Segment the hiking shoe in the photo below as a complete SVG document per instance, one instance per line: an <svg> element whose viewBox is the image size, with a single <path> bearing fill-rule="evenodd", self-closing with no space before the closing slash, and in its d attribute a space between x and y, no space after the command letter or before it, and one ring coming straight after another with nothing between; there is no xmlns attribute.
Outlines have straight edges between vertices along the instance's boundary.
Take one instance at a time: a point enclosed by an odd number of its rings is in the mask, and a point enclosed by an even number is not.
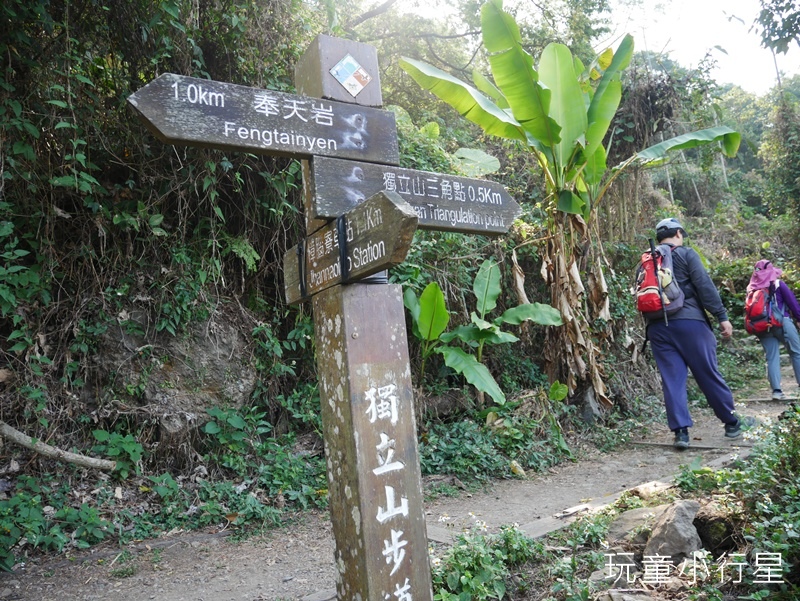
<svg viewBox="0 0 800 601"><path fill-rule="evenodd" d="M776 390L772 392L772 397L771 397L773 401L782 401L787 400L787 396L780 390Z"/></svg>
<svg viewBox="0 0 800 601"><path fill-rule="evenodd" d="M754 418L750 416L746 416L739 419L733 424L725 424L724 428L725 430L725 436L728 438L736 438L740 436L743 429L747 430L753 427L756 422Z"/></svg>
<svg viewBox="0 0 800 601"><path fill-rule="evenodd" d="M675 432L675 437L673 445L675 449L683 450L689 448L689 434L687 428L681 428Z"/></svg>

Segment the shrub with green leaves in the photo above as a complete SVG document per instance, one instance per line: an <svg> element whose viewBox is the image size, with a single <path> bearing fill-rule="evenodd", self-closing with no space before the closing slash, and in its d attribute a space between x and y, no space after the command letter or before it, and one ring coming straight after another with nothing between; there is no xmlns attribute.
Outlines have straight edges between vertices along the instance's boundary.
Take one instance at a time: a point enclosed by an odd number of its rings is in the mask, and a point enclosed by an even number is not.
<svg viewBox="0 0 800 601"><path fill-rule="evenodd" d="M212 418L203 428L206 435L204 442L207 449L206 458L211 462L229 469L239 478L255 482L272 498L282 494L285 500L303 508L314 507L325 507L327 503L327 487L324 461L323 457L293 450L297 439L296 433L290 432L280 437L272 437L273 426L266 420L266 413L254 407L238 410L230 408L212 408L207 411Z"/></svg>
<svg viewBox="0 0 800 601"><path fill-rule="evenodd" d="M800 407L793 405L781 417L751 455L742 470L732 472L727 486L741 496L750 520L744 535L751 539L754 552L779 553L787 570L784 577L793 596L800 593L800 480Z"/></svg>
<svg viewBox="0 0 800 601"><path fill-rule="evenodd" d="M422 437L420 444L420 460L423 475L430 474L452 474L467 482L481 482L493 477L498 478L510 476L509 462L503 456L495 445L491 432L471 420L464 420L449 424L433 424Z"/></svg>
<svg viewBox="0 0 800 601"><path fill-rule="evenodd" d="M205 441L209 451L207 455L208 460L233 471L236 475L243 477L247 475L254 461L254 451L262 435L269 433L272 429L272 425L266 419L266 412L255 407L241 409L212 407L206 411L211 418L203 427L203 432L207 435Z"/></svg>
<svg viewBox="0 0 800 601"><path fill-rule="evenodd" d="M38 539L45 528L45 520L42 508L41 497L19 487L15 493L8 499L0 501L0 569L10 571L16 562L14 547L23 539Z"/></svg>
<svg viewBox="0 0 800 601"><path fill-rule="evenodd" d="M510 568L524 564L544 548L514 526L504 526L499 534L483 534L482 525L478 524L475 532L460 534L441 559L434 558L432 572L434 599L438 601L478 601L504 598L510 586Z"/></svg>
<svg viewBox="0 0 800 601"><path fill-rule="evenodd" d="M83 502L77 507L70 505L65 484L55 480L20 476L11 497L0 501L0 570L11 570L17 560L17 545L23 540L34 549L60 551L70 544L78 548L86 548L105 539L111 530L111 524L100 516L98 509Z"/></svg>
<svg viewBox="0 0 800 601"><path fill-rule="evenodd" d="M564 439L557 421L550 416L545 416L541 422L530 418L511 415L502 418L500 425L494 426L492 430L493 435L492 440L494 445L507 457L514 460L524 468L539 471L557 464L567 458L571 458L572 454Z"/></svg>
<svg viewBox="0 0 800 601"><path fill-rule="evenodd" d="M460 374L480 392L490 395L496 403L502 404L506 402L505 394L482 361L484 346L513 343L519 340L515 335L502 330L500 326L517 325L529 321L543 325L557 326L562 324L560 312L549 305L538 303L524 303L507 310L492 319L489 314L495 310L502 290L499 267L493 260L486 260L481 265L473 281L472 290L476 298L476 310L471 313L471 323L458 326L451 331L445 333L450 317L446 307L444 295L437 282L430 283L418 298L413 288L407 288L404 294L404 303L412 317L412 332L423 343L421 373L423 378L425 361L434 352L441 354L447 366Z"/></svg>
<svg viewBox="0 0 800 601"><path fill-rule="evenodd" d="M228 481L201 481L197 487L190 490L166 473L159 476L150 477L152 491L156 496L152 503L159 510L137 515L126 509L116 512L115 526L120 532L120 542L159 536L164 532L177 528L186 529L198 529L211 525L222 526L232 523L237 525L254 524L259 526L276 527L280 522L280 511L268 504L265 494L250 483L236 485Z"/></svg>
<svg viewBox="0 0 800 601"><path fill-rule="evenodd" d="M277 395L276 400L277 404L285 411L293 422L301 425L303 429L311 428L321 439L322 435L322 421L320 407L320 399L318 387L316 383L312 384L308 383L286 395Z"/></svg>
<svg viewBox="0 0 800 601"><path fill-rule="evenodd" d="M93 436L99 442L91 449L97 453L113 458L116 462L115 470L122 479L126 479L131 473L137 471L144 452L143 446L130 434L123 434L98 429L93 431Z"/></svg>
<svg viewBox="0 0 800 601"><path fill-rule="evenodd" d="M272 498L282 494L286 501L304 509L311 507L323 508L327 506L327 479L323 454L315 455L293 450L296 440L296 435L288 434L278 439L268 439L259 446L260 461L257 470L257 482Z"/></svg>
<svg viewBox="0 0 800 601"><path fill-rule="evenodd" d="M712 468L702 465L703 460L703 456L699 456L690 464L680 465L678 474L675 476L674 481L677 486L683 490L688 492L709 491L714 491L719 488L723 479L722 472L716 472Z"/></svg>

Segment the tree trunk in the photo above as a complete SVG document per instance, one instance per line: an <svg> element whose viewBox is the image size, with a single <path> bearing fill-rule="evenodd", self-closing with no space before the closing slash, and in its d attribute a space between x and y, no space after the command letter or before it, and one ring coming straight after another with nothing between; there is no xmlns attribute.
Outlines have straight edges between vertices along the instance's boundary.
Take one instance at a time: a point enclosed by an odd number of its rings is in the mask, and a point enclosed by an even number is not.
<svg viewBox="0 0 800 601"><path fill-rule="evenodd" d="M607 395L601 366L599 362L600 350L596 345L590 326L589 305L579 266L584 257L584 248L589 248L589 231L585 222L580 216L556 212L553 235L547 242L543 251L542 274L551 291L551 304L561 312L564 326L556 328L548 328L544 349L544 357L550 382L557 381L566 384L572 397L577 393L589 391L592 398L602 407L609 408L613 405ZM592 269L600 269L598 262ZM604 281L602 275L596 280Z"/></svg>

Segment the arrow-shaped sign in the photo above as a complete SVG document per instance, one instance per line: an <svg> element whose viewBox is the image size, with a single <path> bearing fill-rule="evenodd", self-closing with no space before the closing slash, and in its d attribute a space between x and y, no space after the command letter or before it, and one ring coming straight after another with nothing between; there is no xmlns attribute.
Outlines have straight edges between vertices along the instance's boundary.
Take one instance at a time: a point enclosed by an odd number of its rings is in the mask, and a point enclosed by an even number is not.
<svg viewBox="0 0 800 601"><path fill-rule="evenodd" d="M283 257L283 270L287 304L293 304L339 283L354 281L401 263L405 258L411 245L418 221L416 211L395 192L379 192L309 236L304 242L288 251Z"/></svg>
<svg viewBox="0 0 800 601"><path fill-rule="evenodd" d="M316 155L340 157L391 164L398 164L399 158L394 114L388 111L328 100L307 97L166 73L153 80L128 98L128 102L134 107L156 137L167 143L307 158Z"/></svg>
<svg viewBox="0 0 800 601"><path fill-rule="evenodd" d="M505 234L521 211L520 207L502 185L491 181L354 161L320 157L315 157L313 161L309 189L313 192L312 217L330 219L345 212L379 191L394 191L413 207L419 218L419 228L491 235Z"/></svg>

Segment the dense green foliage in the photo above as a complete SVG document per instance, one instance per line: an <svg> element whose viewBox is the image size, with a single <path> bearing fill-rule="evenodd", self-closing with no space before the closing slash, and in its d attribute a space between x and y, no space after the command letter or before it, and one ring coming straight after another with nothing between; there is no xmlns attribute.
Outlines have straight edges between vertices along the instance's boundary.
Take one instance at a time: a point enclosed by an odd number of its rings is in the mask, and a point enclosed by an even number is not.
<svg viewBox="0 0 800 601"><path fill-rule="evenodd" d="M16 375L15 407L33 407L38 414L58 414L59 399L91 392L87 413L106 401L109 393L135 400L141 391L134 385L115 391L91 366L99 336L120 325L130 333L150 337L162 332L177 336L192 323L209 319L222 298L237 298L247 309L265 313L267 323L284 318L276 278L282 253L296 237L299 164L284 160L195 149L177 149L155 142L126 106L126 97L160 73L167 71L282 89L289 88L291 68L303 41L304 15L301 4L240 2L223 5L174 1L147 3L45 2L4 2L2 37L3 68L0 74L0 124L4 140L0 239L5 264L0 275L0 334L11 344L3 345L3 361ZM277 321L277 335L284 338L293 325Z"/></svg>
<svg viewBox="0 0 800 601"><path fill-rule="evenodd" d="M3 505L3 563L13 564L12 546L22 539L33 549L61 549L66 544L92 544L110 535L152 536L166 529L221 522L233 515L273 522L278 497L292 507L326 504L323 464L319 456L291 453L299 433L320 432L313 375L309 317L287 311L278 277L282 255L300 235L300 163L283 159L168 146L155 141L126 104L127 97L163 71L290 91L293 64L310 37L314 20L302 2L136 2L12 0L0 7L0 186L0 327L1 419L44 441L117 461L117 469L100 496L77 507L59 486L37 486L25 475L12 482ZM217 409L198 422L205 427L178 448L167 448L154 411L141 403L154 365L168 365L175 359L159 349L159 337L183 338L196 325L220 319L231 303L252 317L242 332L249 341L248 357L259 376L250 407L240 410ZM127 380L98 369L96 357L108 334L118 331L145 344L129 353L139 377ZM200 457L218 481L187 481L160 470L167 465L186 468L188 456ZM127 501L114 495L115 482L128 494L150 490L157 511L151 516L127 515ZM250 478L261 497L245 494L232 479ZM64 480L75 486L81 479L74 473Z"/></svg>
<svg viewBox="0 0 800 601"><path fill-rule="evenodd" d="M295 433L267 437L273 426L264 420L265 414L252 410L243 413L215 408L209 411L209 420L204 424L203 465L188 478L166 472L133 478L132 472L141 473L143 449L131 436L95 430L95 452L123 462L116 473L120 479L100 483L89 499L76 469L65 478L44 476L44 481L30 476L19 477L6 499L0 501L0 568L10 569L19 557L16 547L23 542L33 551L59 551L70 547L84 548L110 538L120 542L155 537L174 528L197 529L210 525L249 525L256 528L273 527L281 523L280 509L285 506L302 509L327 507L327 493L324 460L319 449L304 449ZM129 503L129 497L143 495L142 502L150 509L144 510ZM71 498L78 490L83 501L76 507ZM213 466L220 473L210 473L204 465Z"/></svg>
<svg viewBox="0 0 800 601"><path fill-rule="evenodd" d="M523 207L522 219L501 239L419 231L406 262L392 271L390 279L418 295L433 281L443 294L453 330L463 332L483 313L472 285L485 259L492 259L500 277L495 316L519 305L515 259L526 279L520 286L532 302L551 303L551 287L540 276L546 257L547 191L536 157L515 142L493 140L415 84L398 68L399 55L425 61L465 79L475 66L486 73L490 58L476 47L481 2L456 2L462 22L443 24L392 9L363 22L361 2L304 3L299 0L158 0L5 0L0 15L0 420L59 447L118 462L108 480L6 444L1 453L25 466L0 480L0 567L8 569L27 555L151 537L175 528L271 526L281 523L283 512L327 506L311 315L307 308L286 308L280 271L283 254L303 235L301 163L287 159L165 145L153 138L126 104L127 97L161 73L169 72L291 92L293 64L315 34L325 30L378 46L385 102L396 113L402 166L439 172L459 172L458 148L480 148L497 157L501 169L489 176L503 183ZM788 283L797 286L798 140L797 77L784 80L784 93L760 98L736 88L721 90L709 79L707 63L692 72L663 57L636 54L621 84L620 108L609 124L608 166L670 136L723 123L742 133L746 143L735 160L693 148L648 177L635 170L608 190L594 225L600 235L591 248L575 247L579 276L592 272L589 255L604 263L609 313L591 315L587 337L602 347L601 362L617 412L605 415L590 436L603 449L620 445L637 426L643 397L654 388L652 365L631 365L629 350L641 342L641 331L629 292L631 272L655 216L684 216L737 324L750 265L764 255L785 269ZM412 335L409 340L419 408L421 462L425 474L451 474L470 487L497 477L521 477L521 470L540 470L575 456L567 439L584 428L572 399L554 400L543 358L544 328L503 323L518 341L493 347L480 358L508 401L479 411L464 379L437 354L420 377L424 346ZM241 357L257 375L243 407L220 404L195 417L186 437L173 441L161 422L162 408L147 402L154 370L174 364L162 342L189 340L196 327L211 333L220 322L234 324L248 344ZM548 44L558 41L586 66L591 66L605 0L567 0L517 10L524 49L537 59ZM497 593L508 566L524 562L528 543L509 530L506 541L470 540L475 553L452 556L462 574L486 570L477 582L454 582L450 591ZM135 342L123 362L134 367L135 378L98 369L111 335ZM720 352L733 381L747 377L734 366L758 361L745 348ZM579 589L578 565L558 564L559 577ZM424 410L440 397L457 399L442 415ZM772 509L787 496L775 491Z"/></svg>
<svg viewBox="0 0 800 601"><path fill-rule="evenodd" d="M480 392L490 395L495 402L505 404L505 395L490 372L482 362L484 345L499 345L517 342L519 338L508 332L501 330L501 326L516 325L528 322L552 326L562 325L560 313L552 307L538 303L525 303L509 309L498 317L490 318L489 314L496 308L501 291L499 267L491 260L486 260L481 265L473 281L472 291L476 298L476 310L471 313L469 323L445 333L450 316L447 311L443 292L436 282L428 284L418 299L413 289L408 288L404 295L404 303L410 314L412 323L412 332L422 343L422 364L420 370L420 379L424 378L425 360L434 352L441 354L446 365L455 372L461 375ZM457 340L464 346L450 345Z"/></svg>
<svg viewBox="0 0 800 601"><path fill-rule="evenodd" d="M762 39L762 44L780 53L786 53L792 43L800 44L800 11L795 3L788 0L760 0L761 10L757 18L757 23Z"/></svg>
<svg viewBox="0 0 800 601"><path fill-rule="evenodd" d="M478 521L473 532L459 534L454 545L447 550L441 558L434 556L432 574L434 597L435 601L483 601L489 599L501 599L508 596L511 573L512 568L517 568L544 551L544 547L513 526L503 527L498 535L490 535L482 532L486 525Z"/></svg>
<svg viewBox="0 0 800 601"><path fill-rule="evenodd" d="M778 105L773 109L772 120L773 127L763 137L760 151L764 165L765 183L763 194L763 203L774 216L800 210L800 168L796 159L800 154L800 113L798 109L798 99L791 101L787 95L778 99Z"/></svg>

